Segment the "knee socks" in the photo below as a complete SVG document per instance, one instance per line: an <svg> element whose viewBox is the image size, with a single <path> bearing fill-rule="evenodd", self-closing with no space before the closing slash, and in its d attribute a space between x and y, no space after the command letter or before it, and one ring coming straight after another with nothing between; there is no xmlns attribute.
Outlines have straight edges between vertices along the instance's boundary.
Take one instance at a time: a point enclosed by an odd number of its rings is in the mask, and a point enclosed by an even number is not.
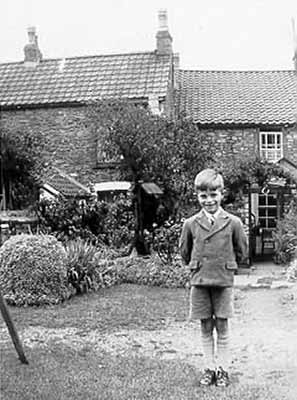
<svg viewBox="0 0 297 400"><path fill-rule="evenodd" d="M204 355L205 363L205 367L210 369L214 369L215 365L214 354L214 339L212 331L211 333L205 334L207 333L202 333L201 340L202 338L202 346Z"/></svg>
<svg viewBox="0 0 297 400"><path fill-rule="evenodd" d="M206 367L211 369L215 369L215 365L221 366L222 368L227 369L229 362L229 334L228 330L223 333L217 333L217 339L216 343L217 350L216 355L217 363L215 360L215 344L214 337L213 333L202 333L201 337L202 341L202 345Z"/></svg>
<svg viewBox="0 0 297 400"><path fill-rule="evenodd" d="M219 332L217 335L217 359L218 365L225 369L226 368L228 367L229 359L229 334L228 330L220 334Z"/></svg>

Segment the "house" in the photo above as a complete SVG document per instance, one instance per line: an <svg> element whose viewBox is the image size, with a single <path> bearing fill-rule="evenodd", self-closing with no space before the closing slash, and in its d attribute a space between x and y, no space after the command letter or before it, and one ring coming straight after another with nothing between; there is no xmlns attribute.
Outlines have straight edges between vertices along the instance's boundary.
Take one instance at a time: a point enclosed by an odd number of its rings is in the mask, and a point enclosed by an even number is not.
<svg viewBox="0 0 297 400"><path fill-rule="evenodd" d="M87 56L59 59L44 59L39 47L35 28L28 28L28 43L24 49L24 60L13 63L0 64L0 89L1 125L26 127L39 133L46 143L47 157L61 172L73 177L83 185L88 186L92 183L98 188L108 187L107 182L119 180L116 169L107 168L100 150L100 133L89 132L83 123L86 104L95 99L121 98L147 106L155 113L163 113L169 116L182 112L194 119L201 129L215 138L216 155L221 158L244 154L257 154L272 162L278 162L293 174L297 174L297 129L296 125L297 105L297 50L294 67L291 71L205 71L180 69L177 55L173 53L172 38L169 32L166 11L162 10L158 13L159 25L156 37L156 49L148 52ZM276 219L280 217L285 189L280 184L265 188L253 187L247 194L246 207L248 226L258 228L251 253L263 253L264 234L274 228Z"/></svg>
<svg viewBox="0 0 297 400"><path fill-rule="evenodd" d="M0 88L1 128L12 126L37 132L45 143L47 160L65 174L70 175L82 184L87 186L103 182L117 180L117 170L106 167L100 151L100 132L90 132L85 126L84 121L86 104L97 99L121 98L149 107L155 113L164 113L170 116L173 112L174 92L174 56L172 52L172 39L168 31L166 10L158 13L159 27L156 36L156 49L152 51L105 55L87 56L59 59L47 59L42 56L35 28L28 28L28 42L24 48L24 60L17 62L0 64Z"/></svg>
<svg viewBox="0 0 297 400"><path fill-rule="evenodd" d="M257 155L271 162L277 162L287 171L297 177L297 66L295 71L217 71L181 70L177 71L177 112L183 112L194 119L202 131L215 138L215 150L217 157L226 160L234 156ZM266 187L262 188L256 183L246 194L245 208L246 222L250 230L250 251L255 257L272 253L274 244L272 237L272 232L276 225L277 220L281 217L286 197L291 194L291 188L286 186L283 182L274 180Z"/></svg>

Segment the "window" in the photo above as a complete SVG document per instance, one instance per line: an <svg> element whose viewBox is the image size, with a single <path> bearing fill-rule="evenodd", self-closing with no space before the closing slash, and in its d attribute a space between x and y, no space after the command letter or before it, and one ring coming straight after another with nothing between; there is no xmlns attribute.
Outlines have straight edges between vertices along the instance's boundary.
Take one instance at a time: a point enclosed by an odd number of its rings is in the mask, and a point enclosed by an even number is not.
<svg viewBox="0 0 297 400"><path fill-rule="evenodd" d="M278 214L277 216L277 195L273 193L273 194L268 193L270 194L259 194L259 204L258 208L259 218L259 223L261 228L275 228Z"/></svg>
<svg viewBox="0 0 297 400"><path fill-rule="evenodd" d="M283 157L283 143L282 132L260 132L260 156L270 162L276 162Z"/></svg>

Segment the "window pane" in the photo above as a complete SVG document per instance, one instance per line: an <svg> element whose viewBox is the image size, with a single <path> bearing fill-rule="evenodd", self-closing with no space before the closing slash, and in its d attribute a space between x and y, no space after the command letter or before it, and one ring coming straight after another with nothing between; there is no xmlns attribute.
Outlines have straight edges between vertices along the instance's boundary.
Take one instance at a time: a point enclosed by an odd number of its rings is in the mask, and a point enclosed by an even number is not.
<svg viewBox="0 0 297 400"><path fill-rule="evenodd" d="M272 207L274 208L268 208L268 217L275 217L276 219L277 215L277 211L276 207Z"/></svg>
<svg viewBox="0 0 297 400"><path fill-rule="evenodd" d="M268 205L275 205L276 207L277 203L277 196L275 195L268 195L267 197L267 201Z"/></svg>
<svg viewBox="0 0 297 400"><path fill-rule="evenodd" d="M264 218L259 218L259 224L261 228L265 228L266 226L266 219Z"/></svg>
<svg viewBox="0 0 297 400"><path fill-rule="evenodd" d="M275 135L273 134L268 134L267 137L268 135L267 139L268 145L269 147L273 147L275 143Z"/></svg>
<svg viewBox="0 0 297 400"><path fill-rule="evenodd" d="M263 195L259 195L259 205L265 205L266 203L266 197Z"/></svg>
<svg viewBox="0 0 297 400"><path fill-rule="evenodd" d="M268 219L268 227L271 228L275 228L276 226L276 219L274 218L272 219Z"/></svg>
<svg viewBox="0 0 297 400"><path fill-rule="evenodd" d="M266 215L266 208L259 208L259 217L265 217Z"/></svg>

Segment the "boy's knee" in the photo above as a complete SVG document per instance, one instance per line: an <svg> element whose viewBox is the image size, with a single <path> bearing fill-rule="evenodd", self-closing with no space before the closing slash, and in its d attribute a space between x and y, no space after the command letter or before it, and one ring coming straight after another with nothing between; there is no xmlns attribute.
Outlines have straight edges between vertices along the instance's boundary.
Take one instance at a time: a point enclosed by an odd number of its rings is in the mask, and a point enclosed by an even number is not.
<svg viewBox="0 0 297 400"><path fill-rule="evenodd" d="M223 335L228 333L228 319L222 318L216 318L215 320L215 324L217 332L220 336L220 334Z"/></svg>
<svg viewBox="0 0 297 400"><path fill-rule="evenodd" d="M207 336L212 334L213 332L214 326L214 322L213 318L210 318L206 319L202 319L201 322L201 331L202 335L203 335Z"/></svg>

